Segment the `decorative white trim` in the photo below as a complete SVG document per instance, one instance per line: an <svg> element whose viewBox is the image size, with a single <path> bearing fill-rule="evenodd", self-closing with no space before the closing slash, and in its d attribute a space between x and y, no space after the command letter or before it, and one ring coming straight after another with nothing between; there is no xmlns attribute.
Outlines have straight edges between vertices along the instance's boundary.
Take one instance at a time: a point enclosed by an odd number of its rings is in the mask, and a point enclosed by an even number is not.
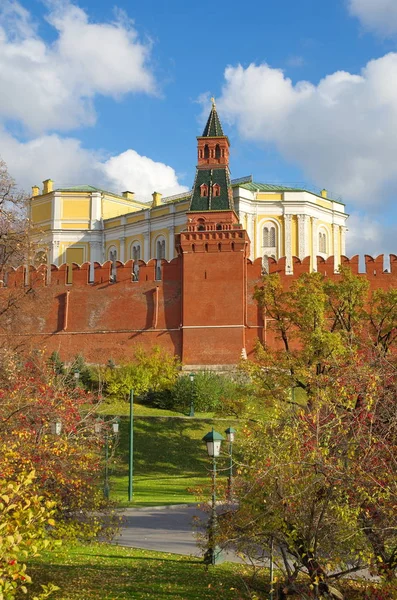
<svg viewBox="0 0 397 600"><path fill-rule="evenodd" d="M313 271L317 271L317 265L318 245L318 224L317 226L318 219L315 217L311 217L312 229L312 269Z"/></svg>
<svg viewBox="0 0 397 600"><path fill-rule="evenodd" d="M285 240L285 245L286 267L286 274L292 274L293 270L292 259L292 214L284 214Z"/></svg>
<svg viewBox="0 0 397 600"><path fill-rule="evenodd" d="M298 224L298 249L299 257L301 260L310 254L308 246L308 228L307 226L309 218L306 214L297 214Z"/></svg>

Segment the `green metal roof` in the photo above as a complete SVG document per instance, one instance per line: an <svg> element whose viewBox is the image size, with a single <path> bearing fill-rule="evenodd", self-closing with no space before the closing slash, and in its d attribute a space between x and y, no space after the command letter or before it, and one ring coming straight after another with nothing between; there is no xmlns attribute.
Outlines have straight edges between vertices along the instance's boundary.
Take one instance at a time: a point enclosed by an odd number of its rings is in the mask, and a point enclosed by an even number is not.
<svg viewBox="0 0 397 600"><path fill-rule="evenodd" d="M307 191L303 188L297 188L291 187L275 184L266 184L254 182L247 182L249 183L235 184L232 183L232 187L241 187L250 191L255 192L259 191L262 192L266 192L289 191Z"/></svg>
<svg viewBox="0 0 397 600"><path fill-rule="evenodd" d="M213 104L208 120L201 137L224 137L222 126L218 115L216 109L215 104Z"/></svg>

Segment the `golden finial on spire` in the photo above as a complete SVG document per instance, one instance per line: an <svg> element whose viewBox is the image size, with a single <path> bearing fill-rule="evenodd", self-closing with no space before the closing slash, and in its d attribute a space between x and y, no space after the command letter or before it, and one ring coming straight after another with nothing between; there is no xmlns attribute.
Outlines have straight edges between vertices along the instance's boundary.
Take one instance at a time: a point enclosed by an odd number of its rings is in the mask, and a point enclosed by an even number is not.
<svg viewBox="0 0 397 600"><path fill-rule="evenodd" d="M215 110L216 109L216 105L215 98L213 97L211 97L212 106Z"/></svg>

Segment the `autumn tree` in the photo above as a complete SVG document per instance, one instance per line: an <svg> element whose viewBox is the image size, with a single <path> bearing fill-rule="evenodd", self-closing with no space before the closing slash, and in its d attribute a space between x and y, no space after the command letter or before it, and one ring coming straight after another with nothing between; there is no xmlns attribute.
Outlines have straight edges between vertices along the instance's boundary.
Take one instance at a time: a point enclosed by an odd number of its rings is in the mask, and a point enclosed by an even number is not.
<svg viewBox="0 0 397 600"><path fill-rule="evenodd" d="M8 172L7 167L4 161L0 159L0 273L3 272L5 267L12 266L17 266L25 262L29 253L29 226L27 210L28 203L28 199L26 195L18 189L15 182Z"/></svg>
<svg viewBox="0 0 397 600"><path fill-rule="evenodd" d="M137 348L132 362L123 364L117 367L108 367L103 370L102 374L104 386L104 390L107 395L118 398L127 398L131 389L133 389L136 396L141 396L150 391L157 392L171 388L177 380L180 363L178 357L170 354L159 346L154 346L149 352L142 348Z"/></svg>
<svg viewBox="0 0 397 600"><path fill-rule="evenodd" d="M276 559L285 575L280 590L281 597L304 597L305 588L317 598L343 598L336 583L344 573L371 566L384 579L395 579L397 560L397 492L396 355L394 342L396 326L394 289L369 296L366 281L344 269L338 279L330 281L317 273L305 274L286 290L277 275L266 277L256 292L256 298L270 320L268 325L275 337L276 348L258 346L258 362L246 365L266 412L248 415L242 458L236 488L239 508L223 518L223 536L236 544L245 552L269 551L272 539L277 549ZM310 581L301 588L300 578L303 574Z"/></svg>
<svg viewBox="0 0 397 600"><path fill-rule="evenodd" d="M0 466L2 479L10 480L34 470L36 474L34 488L43 497L54 502L54 536L64 536L95 537L103 526L98 514L107 507L101 488L102 472L101 458L106 432L105 425L101 432L96 431L95 425L96 421L97 398L78 387L72 388L66 384L62 376L58 376L46 366L39 354L27 360L14 355L4 357L0 370L1 389L0 394Z"/></svg>

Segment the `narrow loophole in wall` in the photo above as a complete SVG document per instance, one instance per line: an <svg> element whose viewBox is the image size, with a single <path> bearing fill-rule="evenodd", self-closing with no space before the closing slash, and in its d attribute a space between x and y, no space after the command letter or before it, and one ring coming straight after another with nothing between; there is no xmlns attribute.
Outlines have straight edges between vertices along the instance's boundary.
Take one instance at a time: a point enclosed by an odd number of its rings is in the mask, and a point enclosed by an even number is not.
<svg viewBox="0 0 397 600"><path fill-rule="evenodd" d="M207 271L205 271L204 274L204 279L207 279Z"/></svg>
<svg viewBox="0 0 397 600"><path fill-rule="evenodd" d="M208 252L208 244L205 244L205 252Z"/></svg>
<svg viewBox="0 0 397 600"><path fill-rule="evenodd" d="M218 243L218 251L220 252L222 250L222 246L221 243Z"/></svg>

